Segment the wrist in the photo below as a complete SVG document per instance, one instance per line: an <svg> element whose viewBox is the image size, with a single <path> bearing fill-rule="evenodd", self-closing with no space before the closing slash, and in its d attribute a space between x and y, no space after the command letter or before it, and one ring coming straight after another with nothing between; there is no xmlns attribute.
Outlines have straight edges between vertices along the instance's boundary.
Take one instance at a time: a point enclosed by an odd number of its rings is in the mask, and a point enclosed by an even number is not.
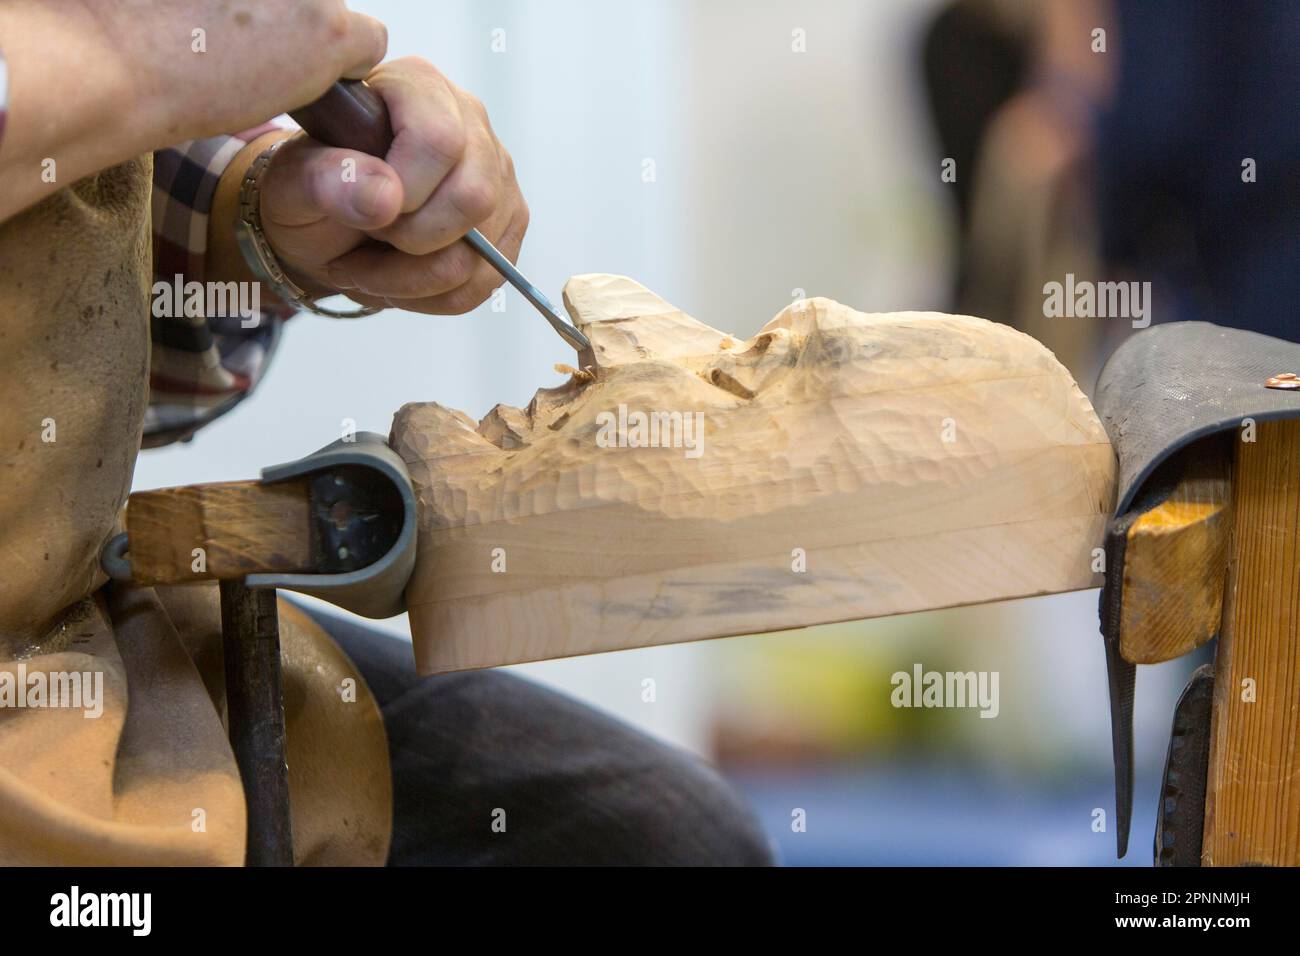
<svg viewBox="0 0 1300 956"><path fill-rule="evenodd" d="M224 170L213 199L208 228L208 249L207 260L209 277L218 281L233 281L249 282L262 281L251 270L238 246L237 231L240 226L240 192L245 175L258 157L277 142L290 138L294 134L288 130L278 130L266 134L248 143Z"/></svg>
<svg viewBox="0 0 1300 956"><path fill-rule="evenodd" d="M285 139L272 142L246 166L239 188L238 217L234 233L237 247L247 269L265 290L294 309L302 309L330 317L353 318L373 314L381 310L379 306L362 306L349 310L338 310L318 305L317 300L339 294L339 290L306 276L300 283L296 270L282 262L264 230L261 216L262 202L262 188L266 173Z"/></svg>
<svg viewBox="0 0 1300 956"><path fill-rule="evenodd" d="M252 269L239 246L237 236L241 226L240 195L244 179L253 163L272 146L295 135L291 130L276 130L251 141L231 162L224 172L215 193L208 230L208 263L211 276L220 281L264 282ZM317 299L339 294L338 290L302 272L281 258L279 263L293 283Z"/></svg>

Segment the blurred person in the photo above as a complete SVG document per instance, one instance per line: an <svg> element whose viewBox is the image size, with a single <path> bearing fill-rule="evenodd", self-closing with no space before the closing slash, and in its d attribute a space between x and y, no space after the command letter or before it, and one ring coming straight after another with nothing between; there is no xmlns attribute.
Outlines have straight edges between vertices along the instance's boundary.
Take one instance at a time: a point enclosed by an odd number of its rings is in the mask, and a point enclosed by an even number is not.
<svg viewBox="0 0 1300 956"><path fill-rule="evenodd" d="M1102 360L1102 332L1094 322L1048 316L1045 312L1043 285L1072 273L1082 278L1100 278L1092 183L1092 121L1098 105L1108 96L1112 80L1108 59L1092 52L1092 30L1111 26L1106 0L1050 0L1030 3L1017 0L978 3L962 0L956 5L981 9L1002 35L1015 38L1001 47L1005 72L1014 67L1018 84L993 107L981 113L981 128L971 161L957 164L958 208L966 208L958 223L958 280L955 310L1008 324L1044 342L1081 383L1091 383ZM939 47L931 41L925 52L933 109L942 127L944 92L962 87L962 66L941 59Z"/></svg>
<svg viewBox="0 0 1300 956"><path fill-rule="evenodd" d="M1295 3L1257 0L1226 4L1208 0L1116 0L1115 90L1099 113L1095 148L1100 254L1111 268L1152 283L1158 293L1155 321L1201 320L1293 340L1300 339L1296 305L1300 298L1300 125L1294 116L1300 97L1300 10Z"/></svg>
<svg viewBox="0 0 1300 956"><path fill-rule="evenodd" d="M931 113L942 156L954 160L958 175L952 184L960 237L970 228L972 200L978 159L992 119L1006 102L1024 88L1032 40L1033 10L1028 4L1014 0L958 0L945 6L926 30L922 53L922 64ZM968 246L960 243L954 286L954 301L962 302L969 278Z"/></svg>
<svg viewBox="0 0 1300 956"><path fill-rule="evenodd" d="M1011 96L987 120L978 141L972 185L957 193L961 219L957 310L1006 322L1044 341L1085 385L1092 382L1106 356L1135 328L1128 322L1081 320L1044 315L1044 285L1072 273L1079 278L1151 282L1151 321L1201 320L1293 339L1300 335L1292 304L1300 291L1300 250L1294 226L1300 200L1300 131L1289 112L1300 95L1300 22L1292 5L1261 1L1226 6L1207 0L1089 0L1079 3L1054 0L1034 6L1031 63L1023 90ZM982 5L1010 21L1010 3Z"/></svg>

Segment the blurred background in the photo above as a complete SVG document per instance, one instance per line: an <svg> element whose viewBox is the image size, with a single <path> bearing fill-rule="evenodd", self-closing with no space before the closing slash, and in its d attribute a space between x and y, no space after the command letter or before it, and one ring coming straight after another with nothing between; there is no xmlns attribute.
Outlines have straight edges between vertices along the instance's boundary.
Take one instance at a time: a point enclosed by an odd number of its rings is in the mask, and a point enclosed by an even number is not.
<svg viewBox="0 0 1300 956"><path fill-rule="evenodd" d="M613 4L582 0L351 0L390 26L390 56L422 55L482 99L515 161L533 219L519 265L555 299L568 275L585 272L626 273L714 327L747 338L795 297L827 295L860 310L931 309L975 314L1027 330L1055 351L1089 393L1103 358L1131 328L1127 320L1044 319L1042 284L1066 275L1153 281L1156 321L1195 317L1295 337L1298 283L1295 184L1298 9L1291 4L1141 1L723 0ZM1109 714L1095 591L973 608L527 665L516 668L714 762L752 800L783 860L790 864L1115 864ZM245 478L337 439L346 421L384 434L402 403L433 400L479 417L498 401L522 406L573 354L511 289L504 309L445 319L391 311L357 323L295 317L266 379L251 398L189 443L143 454L135 488ZM1129 865L1149 865L1159 781L1174 704L1192 661L1140 668L1136 720L1137 787ZM969 710L893 709L890 676L920 663L928 670L999 671L1001 704L996 720ZM1258 181L1244 180L1244 157L1258 162ZM644 679L656 681L656 701L642 702ZM405 636L404 617L380 625Z"/></svg>

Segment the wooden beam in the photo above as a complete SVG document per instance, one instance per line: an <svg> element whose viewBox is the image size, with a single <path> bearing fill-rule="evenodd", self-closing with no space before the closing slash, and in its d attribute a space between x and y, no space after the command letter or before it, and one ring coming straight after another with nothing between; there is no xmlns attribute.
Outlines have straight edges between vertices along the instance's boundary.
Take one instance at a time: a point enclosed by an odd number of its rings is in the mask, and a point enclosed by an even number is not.
<svg viewBox="0 0 1300 956"><path fill-rule="evenodd" d="M1231 526L1230 513L1230 459L1218 440L1188 448L1175 464L1179 477L1167 496L1144 513L1130 526L1125 547L1122 613L1120 627L1120 654L1130 662L1144 664L1157 663L1177 658L1212 639L1219 632Z"/></svg>
<svg viewBox="0 0 1300 956"><path fill-rule="evenodd" d="M1217 653L1210 757L1202 861L1204 865L1300 865L1300 420L1258 423L1255 442L1237 442L1233 503L1233 531L1221 636Z"/></svg>
<svg viewBox="0 0 1300 956"><path fill-rule="evenodd" d="M254 481L189 486L133 493L128 500L127 521L133 577L137 584L181 584L207 580L240 578L249 573L305 572L313 569L309 522L308 478L265 484ZM202 550L202 563L198 562L195 550Z"/></svg>
<svg viewBox="0 0 1300 956"><path fill-rule="evenodd" d="M419 557L407 593L419 670L428 673L795 627L1099 586L1093 563L1114 498L1115 459L1102 426L1067 371L1038 342L1007 327L969 317L924 313L863 314L823 298L792 304L746 342L699 323L628 278L597 275L570 279L565 304L594 347L578 359L584 370L556 388L540 390L526 410L498 406L481 422L433 403L408 405L397 414L390 442L410 468L420 505ZM658 416L656 432L640 429L641 416Z"/></svg>

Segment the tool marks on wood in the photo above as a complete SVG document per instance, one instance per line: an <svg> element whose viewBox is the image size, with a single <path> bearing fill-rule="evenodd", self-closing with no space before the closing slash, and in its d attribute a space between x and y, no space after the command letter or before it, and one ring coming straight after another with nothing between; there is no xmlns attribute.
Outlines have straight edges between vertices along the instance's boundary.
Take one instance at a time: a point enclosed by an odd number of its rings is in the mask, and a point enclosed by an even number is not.
<svg viewBox="0 0 1300 956"><path fill-rule="evenodd" d="M396 416L390 443L408 464L420 504L420 554L407 593L418 665L426 673L778 629L1097 586L1091 560L1113 501L1114 461L1107 436L1067 371L1036 341L1007 327L969 317L924 313L862 314L825 298L793 303L747 342L700 323L628 278L599 275L571 278L564 300L593 347L579 359L589 374L538 392L526 410L497 407L480 423L435 403L407 405ZM702 422L698 450L669 441L610 443L608 424L637 413L655 416L669 437Z"/></svg>
<svg viewBox="0 0 1300 956"><path fill-rule="evenodd" d="M249 573L306 572L314 570L307 478L271 484L250 481L178 487L131 494L127 511L127 522L133 578L137 584L182 584L205 580L237 578ZM201 561L196 565L195 549L201 549Z"/></svg>

